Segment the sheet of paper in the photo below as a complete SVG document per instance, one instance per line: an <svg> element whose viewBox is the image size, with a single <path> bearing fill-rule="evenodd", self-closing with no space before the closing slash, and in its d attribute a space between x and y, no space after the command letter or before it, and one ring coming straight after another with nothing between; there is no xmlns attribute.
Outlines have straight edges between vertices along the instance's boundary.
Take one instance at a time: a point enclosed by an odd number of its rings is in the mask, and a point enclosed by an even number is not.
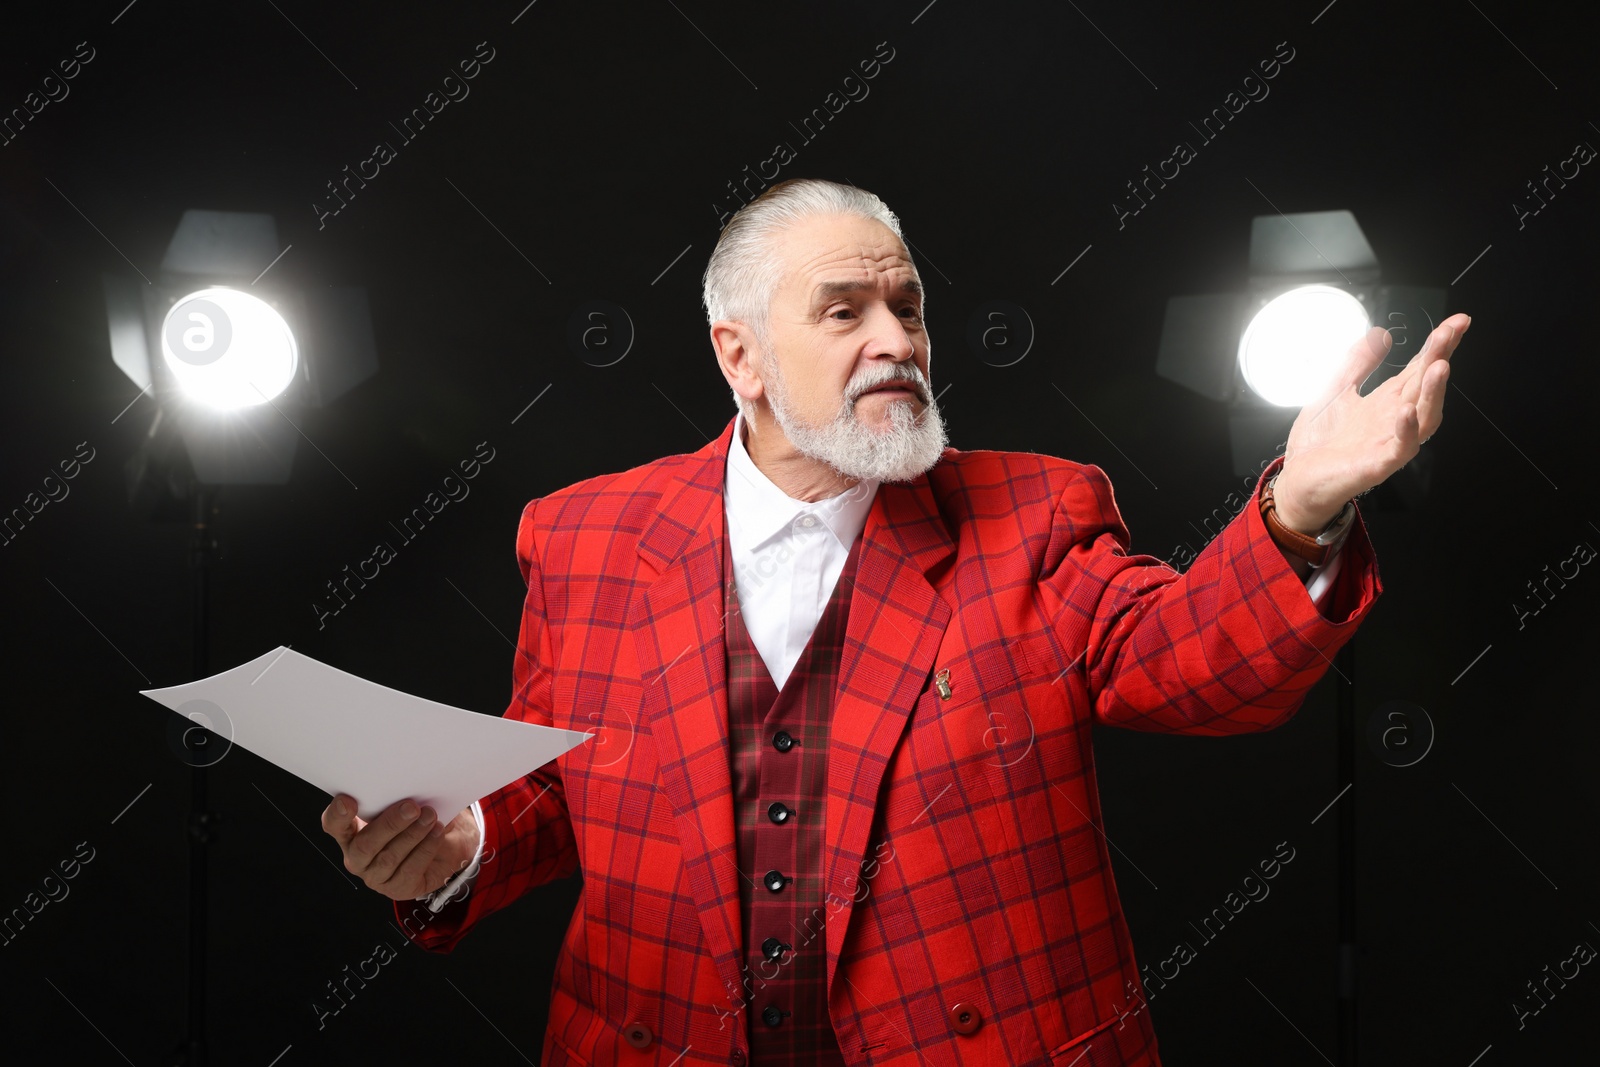
<svg viewBox="0 0 1600 1067"><path fill-rule="evenodd" d="M446 822L467 806L589 739L593 735L481 714L424 699L374 683L282 646L222 674L176 686L140 692L174 711L331 794L345 793L357 799L360 817L369 821L394 802L407 797L434 808Z"/></svg>

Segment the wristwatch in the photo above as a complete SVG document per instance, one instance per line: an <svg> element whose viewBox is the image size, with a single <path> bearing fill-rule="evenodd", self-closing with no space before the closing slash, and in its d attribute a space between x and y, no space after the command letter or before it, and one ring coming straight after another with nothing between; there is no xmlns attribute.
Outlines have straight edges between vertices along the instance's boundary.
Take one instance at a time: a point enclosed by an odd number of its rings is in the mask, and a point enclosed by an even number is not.
<svg viewBox="0 0 1600 1067"><path fill-rule="evenodd" d="M1356 509L1354 500L1349 501L1337 516L1313 538L1288 528L1277 516L1273 491L1280 472L1267 481L1261 497L1260 506L1263 520L1274 541L1286 551L1306 561L1314 568L1321 567L1343 542L1352 527Z"/></svg>

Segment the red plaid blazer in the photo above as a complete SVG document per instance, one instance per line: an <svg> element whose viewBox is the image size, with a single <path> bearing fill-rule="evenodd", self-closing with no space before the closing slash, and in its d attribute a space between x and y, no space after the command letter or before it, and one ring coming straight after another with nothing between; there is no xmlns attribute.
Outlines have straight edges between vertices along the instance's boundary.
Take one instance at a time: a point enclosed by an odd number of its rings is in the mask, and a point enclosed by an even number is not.
<svg viewBox="0 0 1600 1067"><path fill-rule="evenodd" d="M1092 724L1212 736L1276 728L1293 714L1382 591L1371 544L1360 517L1342 550L1346 561L1319 613L1265 529L1256 506L1246 506L1181 575L1150 556L1133 554L1106 475L1097 467L1030 453L946 450L938 465L912 482L880 485L863 532L836 693L825 801L827 1003L842 1052L851 1065L1046 1064L1079 1067L1160 1064L1129 932L1120 908L1103 829L1091 745ZM748 1059L740 1009L746 1009L723 651L724 474L733 421L705 448L581 482L525 506L516 551L527 586L508 717L597 734L594 739L483 800L487 852L474 889L420 927L423 947L446 952L475 924L533 887L582 869L582 891L558 958L541 1064L743 1065Z"/></svg>

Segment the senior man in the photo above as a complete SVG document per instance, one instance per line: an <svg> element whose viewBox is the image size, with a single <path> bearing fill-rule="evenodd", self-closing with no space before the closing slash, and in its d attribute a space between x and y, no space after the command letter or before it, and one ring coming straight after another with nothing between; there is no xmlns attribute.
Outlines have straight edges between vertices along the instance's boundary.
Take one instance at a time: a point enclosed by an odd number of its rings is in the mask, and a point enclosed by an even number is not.
<svg viewBox="0 0 1600 1067"><path fill-rule="evenodd" d="M772 186L728 221L704 275L711 344L740 411L704 448L581 482L526 505L516 552L527 587L507 717L595 733L595 738L443 822L407 800L365 824L341 795L322 816L352 872L390 899L408 934L438 952L532 887L582 871L582 891L558 957L541 1063L552 1065L1003 1064L1158 1065L1158 1052L1102 829L1090 739L1093 723L1207 736L1273 729L1290 717L1381 593L1372 547L1353 499L1400 468L1439 425L1449 358L1470 320L1447 318L1405 370L1363 397L1357 389L1389 349L1381 328L1354 345L1336 381L1297 417L1285 450L1261 475L1257 496L1182 573L1134 554L1104 472L1048 455L950 449L931 387L922 286L896 217L874 194L828 181L792 180Z"/></svg>

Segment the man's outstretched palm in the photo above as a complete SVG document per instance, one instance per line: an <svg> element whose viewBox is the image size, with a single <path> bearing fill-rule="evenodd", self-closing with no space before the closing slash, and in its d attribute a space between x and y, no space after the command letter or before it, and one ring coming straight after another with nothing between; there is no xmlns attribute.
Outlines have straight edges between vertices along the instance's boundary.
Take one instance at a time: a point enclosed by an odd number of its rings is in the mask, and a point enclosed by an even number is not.
<svg viewBox="0 0 1600 1067"><path fill-rule="evenodd" d="M1415 456L1422 443L1434 434L1442 421L1442 409L1451 356L1472 321L1464 313L1448 317L1429 336L1423 348L1402 371L1362 397L1358 389L1388 353L1392 342L1388 331L1376 326L1350 348L1346 361L1326 390L1302 409L1289 433L1283 470L1274 489L1280 519L1293 529L1314 534L1332 520L1350 499L1386 480Z"/></svg>

